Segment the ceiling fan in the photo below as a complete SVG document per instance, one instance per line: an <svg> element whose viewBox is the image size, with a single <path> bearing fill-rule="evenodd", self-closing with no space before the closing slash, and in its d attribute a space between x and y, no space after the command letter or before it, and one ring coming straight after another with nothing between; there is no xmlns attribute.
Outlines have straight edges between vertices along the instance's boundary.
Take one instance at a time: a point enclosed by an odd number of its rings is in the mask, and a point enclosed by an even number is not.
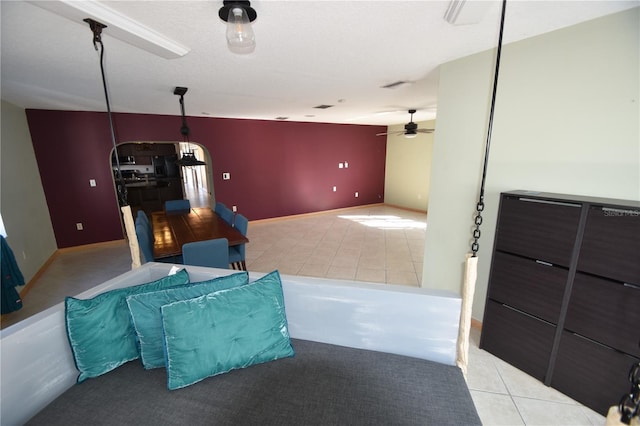
<svg viewBox="0 0 640 426"><path fill-rule="evenodd" d="M379 133L375 136L392 135L403 135L407 138L412 138L416 137L418 133L433 133L435 129L418 129L418 125L413 122L413 114L417 111L414 109L407 110L410 114L410 122L404 125L404 130L389 132Z"/></svg>

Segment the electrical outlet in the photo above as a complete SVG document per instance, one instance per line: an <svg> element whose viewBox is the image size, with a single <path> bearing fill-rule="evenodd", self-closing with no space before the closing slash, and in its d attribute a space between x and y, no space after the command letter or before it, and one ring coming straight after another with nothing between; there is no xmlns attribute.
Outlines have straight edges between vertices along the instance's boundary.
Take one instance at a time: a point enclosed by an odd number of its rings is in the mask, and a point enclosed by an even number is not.
<svg viewBox="0 0 640 426"><path fill-rule="evenodd" d="M232 206L232 211L235 212L237 212L237 206L235 205Z"/></svg>
<svg viewBox="0 0 640 426"><path fill-rule="evenodd" d="M359 193L357 192L355 192L355 197L358 198L359 197Z"/></svg>
<svg viewBox="0 0 640 426"><path fill-rule="evenodd" d="M344 165L343 163L339 163L338 168L341 169L345 166Z"/></svg>
<svg viewBox="0 0 640 426"><path fill-rule="evenodd" d="M335 186L333 186L333 192L336 192L337 191L337 187Z"/></svg>
<svg viewBox="0 0 640 426"><path fill-rule="evenodd" d="M348 168L348 162L345 161L344 163L344 167L347 168Z"/></svg>
<svg viewBox="0 0 640 426"><path fill-rule="evenodd" d="M81 223L76 223L76 226L77 230L81 231L82 229L83 231L83 224Z"/></svg>

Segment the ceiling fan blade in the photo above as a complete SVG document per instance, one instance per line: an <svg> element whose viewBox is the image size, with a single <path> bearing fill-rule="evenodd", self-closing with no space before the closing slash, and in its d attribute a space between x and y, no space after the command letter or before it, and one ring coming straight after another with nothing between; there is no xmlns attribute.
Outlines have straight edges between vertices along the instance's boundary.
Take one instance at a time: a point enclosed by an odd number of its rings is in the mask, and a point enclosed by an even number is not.
<svg viewBox="0 0 640 426"><path fill-rule="evenodd" d="M418 129L415 131L422 133L433 133L435 129Z"/></svg>
<svg viewBox="0 0 640 426"><path fill-rule="evenodd" d="M376 136L396 135L401 135L405 134L405 130L401 130L399 131L385 132L381 133L377 133Z"/></svg>

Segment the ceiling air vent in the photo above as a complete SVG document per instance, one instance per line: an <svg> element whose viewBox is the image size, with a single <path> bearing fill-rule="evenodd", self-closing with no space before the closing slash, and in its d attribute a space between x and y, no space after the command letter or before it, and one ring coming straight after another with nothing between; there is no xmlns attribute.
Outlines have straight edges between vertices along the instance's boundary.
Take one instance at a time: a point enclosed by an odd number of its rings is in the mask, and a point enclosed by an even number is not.
<svg viewBox="0 0 640 426"><path fill-rule="evenodd" d="M282 116L278 116L280 117L275 117L275 120L286 120L290 117Z"/></svg>
<svg viewBox="0 0 640 426"><path fill-rule="evenodd" d="M320 109L327 109L333 107L333 105L332 105L320 104L322 105L318 105L313 108Z"/></svg>
<svg viewBox="0 0 640 426"><path fill-rule="evenodd" d="M398 81L382 86L381 87L381 88L390 89L395 89L401 86L411 84L411 82L405 81Z"/></svg>

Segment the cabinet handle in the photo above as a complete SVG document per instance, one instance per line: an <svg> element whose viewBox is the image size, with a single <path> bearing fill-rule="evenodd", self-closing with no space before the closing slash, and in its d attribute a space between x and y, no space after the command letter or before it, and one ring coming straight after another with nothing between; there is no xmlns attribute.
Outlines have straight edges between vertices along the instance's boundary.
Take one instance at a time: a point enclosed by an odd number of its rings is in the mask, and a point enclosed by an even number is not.
<svg viewBox="0 0 640 426"><path fill-rule="evenodd" d="M640 290L640 285L637 285L629 283L624 283L623 286L626 287L636 289L636 290Z"/></svg>
<svg viewBox="0 0 640 426"><path fill-rule="evenodd" d="M552 323L548 321L537 317L521 310L505 304L501 304L503 307L523 315L536 320L539 321L546 323L555 327L555 324Z"/></svg>
<svg viewBox="0 0 640 426"><path fill-rule="evenodd" d="M579 204L575 204L566 202L550 201L551 200L534 199L521 197L517 200L521 201L537 203L546 204L565 206L582 208L580 207L583 207Z"/></svg>
<svg viewBox="0 0 640 426"><path fill-rule="evenodd" d="M554 266L553 264L545 261L539 260L534 261L538 264L546 266L552 266L550 267Z"/></svg>
<svg viewBox="0 0 640 426"><path fill-rule="evenodd" d="M590 338L574 332L571 332L572 335L577 338L587 341L591 343L610 350L615 351L617 351L609 346L597 341Z"/></svg>

